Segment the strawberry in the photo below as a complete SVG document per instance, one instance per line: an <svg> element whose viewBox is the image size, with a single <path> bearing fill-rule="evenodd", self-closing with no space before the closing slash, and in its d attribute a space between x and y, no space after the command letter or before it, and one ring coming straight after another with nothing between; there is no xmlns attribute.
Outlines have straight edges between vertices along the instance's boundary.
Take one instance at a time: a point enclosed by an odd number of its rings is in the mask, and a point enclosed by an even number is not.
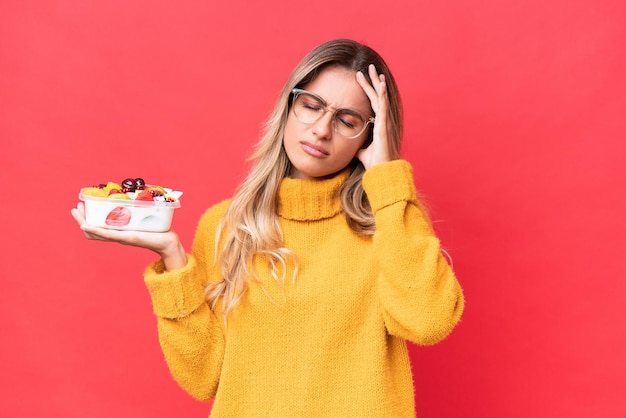
<svg viewBox="0 0 626 418"><path fill-rule="evenodd" d="M153 195L150 190L146 189L144 189L137 195L136 200L151 201L153 201Z"/></svg>
<svg viewBox="0 0 626 418"><path fill-rule="evenodd" d="M107 216L105 221L106 225L115 226L124 226L129 224L131 217L131 213L129 209L123 206L119 206L111 210Z"/></svg>

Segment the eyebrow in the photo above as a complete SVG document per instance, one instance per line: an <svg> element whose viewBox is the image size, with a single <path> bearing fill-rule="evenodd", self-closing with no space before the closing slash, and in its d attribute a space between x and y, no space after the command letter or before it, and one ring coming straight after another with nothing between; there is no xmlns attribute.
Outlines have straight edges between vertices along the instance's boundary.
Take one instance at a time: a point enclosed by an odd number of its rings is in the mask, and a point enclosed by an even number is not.
<svg viewBox="0 0 626 418"><path fill-rule="evenodd" d="M335 107L335 111L340 110L349 112L355 115L357 115L365 120L366 120L371 116L367 116L367 113L359 111L359 110L353 108ZM330 107L325 99L324 99L319 95L316 93L309 91L310 90L299 89L300 91L308 94L314 97L320 101L325 107Z"/></svg>

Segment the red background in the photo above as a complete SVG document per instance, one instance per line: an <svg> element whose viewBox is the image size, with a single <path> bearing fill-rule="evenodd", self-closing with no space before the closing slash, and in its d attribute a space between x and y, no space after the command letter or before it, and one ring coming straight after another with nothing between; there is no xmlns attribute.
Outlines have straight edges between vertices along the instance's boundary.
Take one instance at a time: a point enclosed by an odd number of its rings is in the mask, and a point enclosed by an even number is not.
<svg viewBox="0 0 626 418"><path fill-rule="evenodd" d="M397 77L406 110L405 158L414 164L417 184L429 205L439 233L466 292L467 308L461 324L447 340L434 347L411 347L419 417L626 417L625 385L626 373L624 282L626 94L626 3L620 0L479 1L316 2L242 1L24 1L0 4L0 189L5 197L0 208L0 275L0 407L4 417L206 417L211 407L187 396L171 379L160 352L149 298L142 281L143 267L155 257L142 250L85 240L69 214L81 186L136 176L186 192L173 222L187 248L203 209L230 195L246 170L246 158L284 80L305 52L318 43L334 37L350 37L369 43L385 57Z"/></svg>

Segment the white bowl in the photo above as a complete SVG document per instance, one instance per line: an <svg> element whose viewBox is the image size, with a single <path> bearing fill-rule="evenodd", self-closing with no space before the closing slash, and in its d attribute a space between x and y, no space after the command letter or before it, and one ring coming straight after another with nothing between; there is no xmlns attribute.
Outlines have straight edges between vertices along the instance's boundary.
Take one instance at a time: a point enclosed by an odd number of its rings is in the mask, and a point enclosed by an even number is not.
<svg viewBox="0 0 626 418"><path fill-rule="evenodd" d="M84 202L85 206L86 224L93 226L119 230L128 230L158 232L164 232L170 230L174 209L181 207L179 199L173 202L155 201L133 200L98 197L82 194L82 188L78 198ZM177 192L179 196L183 193Z"/></svg>

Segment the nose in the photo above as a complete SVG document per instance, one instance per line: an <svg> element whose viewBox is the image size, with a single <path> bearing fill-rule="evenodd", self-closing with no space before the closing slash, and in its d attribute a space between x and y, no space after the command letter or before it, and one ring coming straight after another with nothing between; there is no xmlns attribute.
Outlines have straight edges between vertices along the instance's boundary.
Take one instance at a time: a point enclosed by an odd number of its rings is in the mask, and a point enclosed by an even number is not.
<svg viewBox="0 0 626 418"><path fill-rule="evenodd" d="M326 110L326 112L314 123L313 128L313 133L317 136L322 139L331 139L334 128L333 125L333 118L334 114L331 110Z"/></svg>

